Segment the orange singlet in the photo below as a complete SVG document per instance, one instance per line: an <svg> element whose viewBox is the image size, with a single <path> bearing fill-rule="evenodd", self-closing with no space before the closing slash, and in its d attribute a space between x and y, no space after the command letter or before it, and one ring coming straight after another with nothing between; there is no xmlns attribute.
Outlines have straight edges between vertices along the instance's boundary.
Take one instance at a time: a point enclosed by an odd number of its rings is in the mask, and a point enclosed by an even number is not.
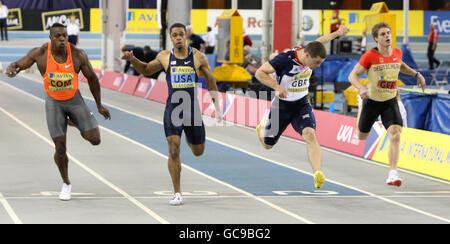
<svg viewBox="0 0 450 244"><path fill-rule="evenodd" d="M47 64L46 71L43 77L44 84L44 88L48 96L54 99L59 100L67 100L75 96L78 90L78 74L75 72L71 54L70 43L67 44L67 59L65 63L61 64L55 61L51 52L51 42L48 43Z"/></svg>

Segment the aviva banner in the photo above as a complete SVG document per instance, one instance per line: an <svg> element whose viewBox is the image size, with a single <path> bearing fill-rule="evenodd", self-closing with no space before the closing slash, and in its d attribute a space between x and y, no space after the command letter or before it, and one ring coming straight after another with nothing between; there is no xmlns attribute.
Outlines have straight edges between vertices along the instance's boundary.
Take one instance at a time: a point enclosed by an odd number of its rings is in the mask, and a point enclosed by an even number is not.
<svg viewBox="0 0 450 244"><path fill-rule="evenodd" d="M128 9L127 18L127 27L126 32L137 33L159 33L159 28L157 14L157 9ZM91 9L90 14L91 32L102 32L102 13L101 9Z"/></svg>
<svg viewBox="0 0 450 244"><path fill-rule="evenodd" d="M158 22L158 13L157 9L128 9L127 18L127 27L125 32L130 33L149 33L160 34L160 28ZM199 33L205 33L207 28L207 11L194 9L191 13L191 22L194 28L194 32ZM91 9L90 14L91 32L102 32L102 24L101 9Z"/></svg>
<svg viewBox="0 0 450 244"><path fill-rule="evenodd" d="M401 136L400 153L398 166L402 168L414 171L450 181L450 137L449 135L420 130L409 128L403 128ZM389 141L386 131L380 141L372 158L373 160L388 164L389 162L388 157Z"/></svg>

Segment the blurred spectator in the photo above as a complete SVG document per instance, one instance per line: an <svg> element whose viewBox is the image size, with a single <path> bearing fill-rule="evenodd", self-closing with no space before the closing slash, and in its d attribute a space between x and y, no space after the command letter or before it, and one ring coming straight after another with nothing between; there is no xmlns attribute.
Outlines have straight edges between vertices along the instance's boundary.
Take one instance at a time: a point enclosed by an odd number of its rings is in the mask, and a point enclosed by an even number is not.
<svg viewBox="0 0 450 244"><path fill-rule="evenodd" d="M76 22L76 20L75 16L72 15L70 18L70 21L67 26L68 41L74 45L77 45L79 40L80 30L79 26Z"/></svg>
<svg viewBox="0 0 450 244"><path fill-rule="evenodd" d="M355 45L356 53L363 55L366 51L367 41L367 34L366 30L363 30L362 32L362 36L357 38L357 44Z"/></svg>
<svg viewBox="0 0 450 244"><path fill-rule="evenodd" d="M365 53L367 49L366 50L367 46L367 34L366 30L363 30L362 35L363 33L361 44L361 54L364 54Z"/></svg>
<svg viewBox="0 0 450 244"><path fill-rule="evenodd" d="M149 62L155 59L159 53L153 50L148 46L144 46L143 50L144 54L144 62L148 63ZM157 79L161 72L160 70L159 72L155 73L154 74L150 76L145 76L153 79Z"/></svg>
<svg viewBox="0 0 450 244"><path fill-rule="evenodd" d="M8 41L7 26L7 17L9 12L7 6L3 4L2 0L0 0L0 26L1 38L2 42L5 38L6 41Z"/></svg>
<svg viewBox="0 0 450 244"><path fill-rule="evenodd" d="M338 30L342 23L342 19L339 18L339 10L337 9L333 12L333 16L331 17L330 24L330 33L334 32ZM330 54L334 54L338 51L336 50L334 50L334 46L338 46L335 44L337 44L339 37L338 37L330 41L331 48L330 46Z"/></svg>
<svg viewBox="0 0 450 244"><path fill-rule="evenodd" d="M250 37L245 33L245 29L244 31L244 37L243 35L244 41L244 47L249 46L247 47L252 47L252 41Z"/></svg>
<svg viewBox="0 0 450 244"><path fill-rule="evenodd" d="M186 32L187 30L186 36L189 41L189 46L190 46L197 49L202 52L205 50L206 45L204 40L198 35L194 33L193 32L193 28L191 25L187 25L189 26L186 26Z"/></svg>
<svg viewBox="0 0 450 244"><path fill-rule="evenodd" d="M432 70L434 69L434 65L435 63L437 64L436 68L440 65L440 61L435 58L434 55L435 52L437 47L438 37L438 31L433 23L431 23L430 26L430 30L428 40L428 47L427 54L429 62L429 69Z"/></svg>
<svg viewBox="0 0 450 244"><path fill-rule="evenodd" d="M207 33L204 37L204 40L206 43L205 53L208 54L213 54L214 52L215 47L216 43L216 37L211 27L207 27Z"/></svg>
<svg viewBox="0 0 450 244"><path fill-rule="evenodd" d="M144 49L140 47L136 47L131 45L124 45L121 50L122 52L123 53L127 51L132 51L134 56L139 60L143 62L147 62L145 60ZM129 61L127 61L125 65L125 67L123 73L127 73L129 70L131 66L131 62ZM132 74L138 76L140 75L133 67L132 70Z"/></svg>

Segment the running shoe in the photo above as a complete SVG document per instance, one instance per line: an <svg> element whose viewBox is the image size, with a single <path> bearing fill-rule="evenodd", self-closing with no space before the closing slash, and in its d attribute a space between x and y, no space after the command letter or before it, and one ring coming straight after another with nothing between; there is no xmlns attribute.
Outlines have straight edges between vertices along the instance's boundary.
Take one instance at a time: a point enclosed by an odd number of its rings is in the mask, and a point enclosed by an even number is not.
<svg viewBox="0 0 450 244"><path fill-rule="evenodd" d="M390 171L388 179L387 178L386 182L388 185L400 187L402 183L402 179L399 176L397 172L398 171L393 170L391 171Z"/></svg>
<svg viewBox="0 0 450 244"><path fill-rule="evenodd" d="M68 185L64 183L61 191L59 195L59 199L63 201L69 201L71 198L71 185Z"/></svg>
<svg viewBox="0 0 450 244"><path fill-rule="evenodd" d="M325 178L324 174L320 171L316 171L315 175L314 173L314 178L315 188L319 189L322 188L322 187L325 182Z"/></svg>
<svg viewBox="0 0 450 244"><path fill-rule="evenodd" d="M172 200L169 201L170 205L175 206L177 206L183 204L182 199L182 197L180 193L175 193L175 194Z"/></svg>

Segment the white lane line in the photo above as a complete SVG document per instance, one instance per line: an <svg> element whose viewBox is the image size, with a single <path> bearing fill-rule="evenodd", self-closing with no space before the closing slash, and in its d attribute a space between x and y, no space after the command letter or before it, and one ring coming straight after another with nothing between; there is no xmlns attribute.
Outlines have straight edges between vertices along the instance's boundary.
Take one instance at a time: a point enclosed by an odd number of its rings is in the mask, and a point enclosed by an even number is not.
<svg viewBox="0 0 450 244"><path fill-rule="evenodd" d="M302 222L309 224L314 224L314 222L300 216L278 206L264 199L254 195L241 189L219 180L213 177L203 173L189 166L182 164L183 167L207 178L213 181L228 187L267 205ZM116 132L102 126L98 127L102 129L127 141L153 153L167 160L169 160L167 156L157 151L152 148L140 143L135 141ZM4 82L1 83L8 86L18 91L39 101L44 102L44 100L29 93ZM19 120L18 119L14 119L45 141L53 145L48 139L42 136L31 128ZM117 189L118 192L125 196L124 193L131 199L135 200L135 204L139 203L140 208L145 207L141 204L134 198L133 198L121 190ZM77 160L75 158L74 162L75 162L88 171L89 168ZM89 170L90 173L97 177L102 177L91 170ZM3 112L8 114L11 118L16 118L0 107ZM166 220L161 219L162 223ZM68 154L69 158L73 158ZM108 185L111 184L113 183L108 182ZM158 216L152 212L151 213ZM106 103L103 104L107 105Z"/></svg>
<svg viewBox="0 0 450 244"><path fill-rule="evenodd" d="M133 197L126 192L109 181L74 157L71 154L67 153L69 159L85 170L99 180L123 196L131 202L137 206L149 215L156 219L159 222L165 224L170 223L157 214ZM48 144L53 147L54 143L36 131L19 119L4 109L4 108L0 107L0 111L1 111L19 124L24 127L38 137Z"/></svg>
<svg viewBox="0 0 450 244"><path fill-rule="evenodd" d="M14 224L22 224L22 222L18 217L10 205L7 201L6 199L0 191L0 202L3 206L12 220L13 220Z"/></svg>

